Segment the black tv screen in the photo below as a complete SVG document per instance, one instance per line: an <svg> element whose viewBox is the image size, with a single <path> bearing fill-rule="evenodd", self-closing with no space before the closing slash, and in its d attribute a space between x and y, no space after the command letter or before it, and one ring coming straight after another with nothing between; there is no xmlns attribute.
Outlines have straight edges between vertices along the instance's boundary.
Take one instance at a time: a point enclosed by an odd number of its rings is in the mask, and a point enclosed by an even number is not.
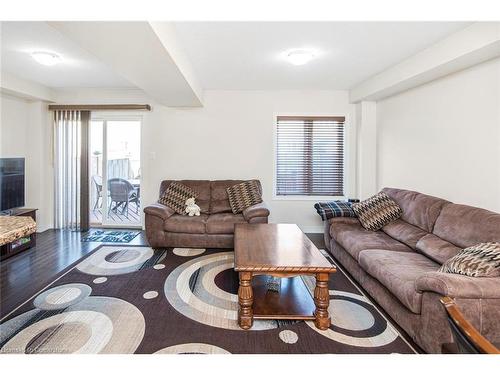
<svg viewBox="0 0 500 375"><path fill-rule="evenodd" d="M0 211L1 211L24 206L25 202L25 158L0 158Z"/></svg>

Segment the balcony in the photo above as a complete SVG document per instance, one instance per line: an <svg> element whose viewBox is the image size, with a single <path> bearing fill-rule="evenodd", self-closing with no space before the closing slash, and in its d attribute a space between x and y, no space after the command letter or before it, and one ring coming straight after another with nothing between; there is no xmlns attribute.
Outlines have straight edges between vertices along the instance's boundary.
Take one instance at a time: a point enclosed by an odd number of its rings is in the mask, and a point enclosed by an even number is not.
<svg viewBox="0 0 500 375"><path fill-rule="evenodd" d="M101 165L100 155L93 155L91 166L94 173L91 177L90 202L89 201L90 211L90 222L91 226L119 225L122 226L137 226L141 224L140 193L140 177L138 172L134 173L133 164L133 160L128 158L108 160L107 167L108 174L107 189L103 183L102 174L98 167ZM106 204L107 214L104 214L106 210L104 206ZM105 187L108 194L104 194Z"/></svg>

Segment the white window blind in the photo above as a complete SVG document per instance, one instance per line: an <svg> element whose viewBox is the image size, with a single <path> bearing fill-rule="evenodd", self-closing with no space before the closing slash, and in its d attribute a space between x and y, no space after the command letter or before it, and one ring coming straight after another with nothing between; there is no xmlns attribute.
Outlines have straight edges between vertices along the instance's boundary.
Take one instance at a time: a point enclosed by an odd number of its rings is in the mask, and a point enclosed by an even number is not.
<svg viewBox="0 0 500 375"><path fill-rule="evenodd" d="M345 117L314 117L292 116L278 116L277 121L277 141L276 196L343 196L344 178L344 143L345 131L344 127Z"/></svg>

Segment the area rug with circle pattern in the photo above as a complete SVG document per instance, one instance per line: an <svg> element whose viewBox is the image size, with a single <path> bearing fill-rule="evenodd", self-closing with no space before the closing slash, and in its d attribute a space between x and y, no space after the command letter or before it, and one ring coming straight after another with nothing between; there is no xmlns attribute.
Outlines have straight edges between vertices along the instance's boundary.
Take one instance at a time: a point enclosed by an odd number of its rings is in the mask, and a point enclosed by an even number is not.
<svg viewBox="0 0 500 375"><path fill-rule="evenodd" d="M3 318L0 325L0 353L208 353L212 354L247 353L299 353L303 354L326 353L415 353L412 346L341 270L331 276L329 284L331 327L324 331L316 329L313 322L278 320L256 320L251 330L245 331L239 328L237 322L238 300L237 296L238 276L233 270L234 253L228 250L179 248L158 250L143 246L105 245L99 247L28 301ZM304 276L299 279L311 293L314 287L314 279ZM325 257L334 264L333 259L324 251Z"/></svg>

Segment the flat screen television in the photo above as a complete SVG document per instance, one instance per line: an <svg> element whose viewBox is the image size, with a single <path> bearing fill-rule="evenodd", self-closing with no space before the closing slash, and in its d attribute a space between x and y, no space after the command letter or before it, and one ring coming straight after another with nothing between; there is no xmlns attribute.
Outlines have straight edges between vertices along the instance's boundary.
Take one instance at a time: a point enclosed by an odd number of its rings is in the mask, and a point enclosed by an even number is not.
<svg viewBox="0 0 500 375"><path fill-rule="evenodd" d="M3 211L24 206L25 202L25 158L0 158L0 211Z"/></svg>

